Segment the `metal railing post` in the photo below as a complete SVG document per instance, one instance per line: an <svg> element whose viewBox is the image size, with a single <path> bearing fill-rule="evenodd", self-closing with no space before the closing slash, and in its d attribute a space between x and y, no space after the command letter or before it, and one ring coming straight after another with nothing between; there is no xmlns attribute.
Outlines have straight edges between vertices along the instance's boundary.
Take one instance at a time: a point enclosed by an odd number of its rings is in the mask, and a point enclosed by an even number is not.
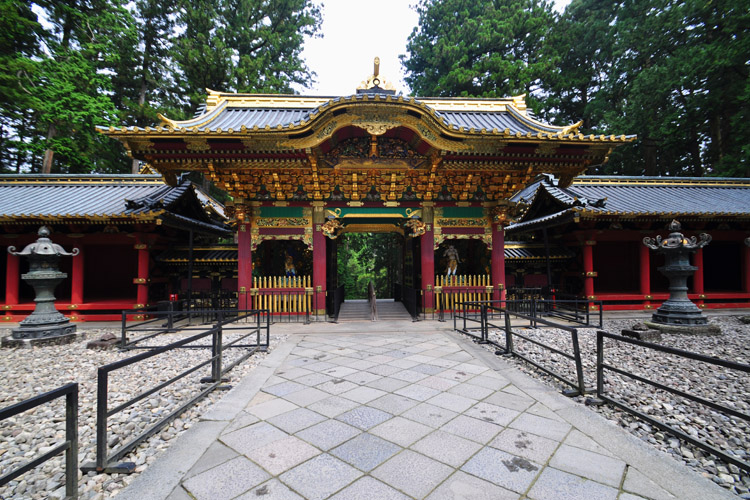
<svg viewBox="0 0 750 500"><path fill-rule="evenodd" d="M466 303L464 303L463 306L463 330L466 331L467 329L467 323L466 325L467 316L468 312Z"/></svg>
<svg viewBox="0 0 750 500"><path fill-rule="evenodd" d="M457 330L456 325L456 320L457 316L454 312L453 317L453 326L454 331ZM461 306L463 307L464 305L462 302Z"/></svg>
<svg viewBox="0 0 750 500"><path fill-rule="evenodd" d="M268 311L265 311L266 319L266 347L270 346L270 341L269 337L270 333L270 315Z"/></svg>
<svg viewBox="0 0 750 500"><path fill-rule="evenodd" d="M212 355L213 359L212 364L212 378L213 382L218 382L221 380L222 350L222 326L223 316L221 310L217 314L217 325L212 337L213 337Z"/></svg>
<svg viewBox="0 0 750 500"><path fill-rule="evenodd" d="M121 347L123 348L125 347L127 342L126 329L126 320L127 316L126 311L123 311L122 314L121 336Z"/></svg>
<svg viewBox="0 0 750 500"><path fill-rule="evenodd" d="M488 320L487 313L488 309L486 304L480 304L481 334L481 339L480 343L487 343L488 339Z"/></svg>
<svg viewBox="0 0 750 500"><path fill-rule="evenodd" d="M167 327L169 331L172 331L173 329L174 306L174 301L169 300L168 311L168 316Z"/></svg>
<svg viewBox="0 0 750 500"><path fill-rule="evenodd" d="M573 328L571 332L572 342L573 340L574 357L576 366L578 386L579 388L579 395L584 395L585 391L585 385L584 376L581 357L579 344L578 339L578 335L577 328Z"/></svg>
<svg viewBox="0 0 750 500"><path fill-rule="evenodd" d="M99 368L97 372L97 408L96 449L96 470L103 471L106 466L107 452L107 406L108 384L108 372Z"/></svg>
<svg viewBox="0 0 750 500"><path fill-rule="evenodd" d="M508 313L507 308L504 313L504 317L506 340L506 354L513 354L513 343L510 316Z"/></svg>
<svg viewBox="0 0 750 500"><path fill-rule="evenodd" d="M603 365L604 354L603 349L603 336L601 331L597 331L596 349L597 355L596 367L597 387L597 397L601 397L603 393L604 384L603 375L604 370Z"/></svg>
<svg viewBox="0 0 750 500"><path fill-rule="evenodd" d="M78 383L74 384L74 390L66 394L66 440L70 444L66 452L66 497L74 499L78 499Z"/></svg>

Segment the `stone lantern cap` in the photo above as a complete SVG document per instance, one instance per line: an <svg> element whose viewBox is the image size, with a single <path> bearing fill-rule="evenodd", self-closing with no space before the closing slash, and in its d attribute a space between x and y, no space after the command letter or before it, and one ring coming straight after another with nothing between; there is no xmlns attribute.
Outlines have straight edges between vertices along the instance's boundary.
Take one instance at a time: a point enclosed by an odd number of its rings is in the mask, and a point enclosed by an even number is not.
<svg viewBox="0 0 750 500"><path fill-rule="evenodd" d="M643 239L643 244L653 250L674 249L678 249L682 248L694 251L707 245L711 242L712 237L705 233L700 234L700 240L694 236L689 238L685 237L680 231L682 226L677 220L673 220L668 227L671 232L665 240L659 234L654 238L647 237Z"/></svg>
<svg viewBox="0 0 750 500"><path fill-rule="evenodd" d="M34 255L41 256L75 256L79 254L79 248L74 248L70 253L65 251L63 247L53 242L49 239L50 231L46 226L42 226L38 231L39 238L34 242L28 245L21 252L16 252L14 246L8 247L8 252L13 255L22 256L30 256Z"/></svg>

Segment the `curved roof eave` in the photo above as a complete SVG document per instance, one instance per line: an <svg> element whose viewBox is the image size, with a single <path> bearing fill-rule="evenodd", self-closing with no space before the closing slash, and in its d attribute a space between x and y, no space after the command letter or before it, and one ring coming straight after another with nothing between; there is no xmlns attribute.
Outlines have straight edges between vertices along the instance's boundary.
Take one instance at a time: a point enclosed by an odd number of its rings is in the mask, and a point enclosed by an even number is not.
<svg viewBox="0 0 750 500"><path fill-rule="evenodd" d="M210 129L206 127L228 109L235 109L230 100L220 98L216 104L207 108L206 113L187 121L175 121L159 116L167 126L145 127L96 127L101 133L118 137L137 136L170 136L188 133L200 133L213 137L241 136L249 133L306 133L327 115L340 107L377 103L381 104L402 106L430 118L440 131L450 136L466 138L487 136L502 137L507 139L556 140L579 142L597 142L622 143L635 141L636 135L584 135L577 132L578 123L567 127L557 127L534 120L517 109L511 101L497 101L502 106L502 110L480 110L464 112L449 109L441 110L431 106L431 100L422 101L416 98L402 95L357 94L344 97L315 99L311 98L300 98L300 104L318 104L313 107L296 106L286 107L283 103L292 103L295 96L248 96L257 99L263 97L278 103L277 112L292 109L303 112L301 117L290 123L277 123L275 127L257 125ZM510 117L518 123L517 130L513 131L507 126L501 129L496 126L489 128L496 121L484 120L487 126L482 126L482 120L472 127L465 119L458 119L458 113L499 117L504 116L506 121ZM250 108L239 101L238 106Z"/></svg>

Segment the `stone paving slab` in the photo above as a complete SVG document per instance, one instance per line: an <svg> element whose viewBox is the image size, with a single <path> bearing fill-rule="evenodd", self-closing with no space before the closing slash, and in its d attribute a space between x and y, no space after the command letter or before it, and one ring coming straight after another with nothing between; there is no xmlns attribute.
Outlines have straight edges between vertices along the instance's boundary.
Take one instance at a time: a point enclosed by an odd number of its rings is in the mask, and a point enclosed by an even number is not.
<svg viewBox="0 0 750 500"><path fill-rule="evenodd" d="M171 446L169 450L117 496L118 500L248 499L285 500L522 499L569 499L653 500L735 498L728 492L555 391L439 323L366 323L339 325L273 325L275 330L293 334Z"/></svg>

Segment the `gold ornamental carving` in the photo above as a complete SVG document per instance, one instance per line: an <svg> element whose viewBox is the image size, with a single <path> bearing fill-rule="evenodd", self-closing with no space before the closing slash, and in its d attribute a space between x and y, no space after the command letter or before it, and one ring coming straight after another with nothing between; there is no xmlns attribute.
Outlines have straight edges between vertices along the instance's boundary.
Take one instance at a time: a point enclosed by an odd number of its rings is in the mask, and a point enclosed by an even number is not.
<svg viewBox="0 0 750 500"><path fill-rule="evenodd" d="M399 121L391 119L391 118L385 115L379 115L375 115L356 119L352 121L352 125L356 126L365 130L369 133L374 136L382 135L389 130L400 126Z"/></svg>
<svg viewBox="0 0 750 500"><path fill-rule="evenodd" d="M304 217L298 218L288 218L284 217L276 218L270 217L272 218L258 218L256 222L257 226L262 227L302 227L310 225L310 219Z"/></svg>
<svg viewBox="0 0 750 500"><path fill-rule="evenodd" d="M251 245L251 250L255 251L260 243L264 241L289 240L293 240L302 241L309 249L313 249L312 235L306 231L304 235L299 234L285 235L260 235L252 234Z"/></svg>
<svg viewBox="0 0 750 500"><path fill-rule="evenodd" d="M188 150L193 151L207 151L211 149L207 139L198 137L194 138L185 138L184 140L186 144Z"/></svg>
<svg viewBox="0 0 750 500"><path fill-rule="evenodd" d="M378 88L395 91L395 87L388 81L380 75L380 58L375 56L374 63L373 74L370 76L357 87L358 90L368 90L374 88Z"/></svg>
<svg viewBox="0 0 750 500"><path fill-rule="evenodd" d="M337 127L337 122L334 120L329 121L318 133L316 137L319 139L324 139L330 136Z"/></svg>
<svg viewBox="0 0 750 500"><path fill-rule="evenodd" d="M434 241L434 249L437 250L442 243L447 240L480 240L485 244L488 250L492 250L491 230L488 234L486 230L484 234L435 234Z"/></svg>
<svg viewBox="0 0 750 500"><path fill-rule="evenodd" d="M408 220L404 225L411 230L408 236L416 238L425 234L427 229L427 225L422 221L416 218L413 218Z"/></svg>
<svg viewBox="0 0 750 500"><path fill-rule="evenodd" d="M418 133L428 143L435 148L440 150L461 152L472 151L476 146L470 141L446 139L440 134L455 135L453 131L430 115L426 115L421 119L411 115L406 112L415 108L410 104L390 103L354 102L346 104L352 107L352 112L339 115L335 120L326 121L325 116L320 124L316 123L314 118L310 125L317 133L305 137L281 139L278 144L278 148L300 149L313 148L332 135L335 130L351 125L359 127L369 131L368 126L372 131L373 135L380 135L391 128L402 127L408 128Z"/></svg>
<svg viewBox="0 0 750 500"><path fill-rule="evenodd" d="M336 239L341 233L343 229L343 224L337 219L332 219L324 223L321 227L321 231L324 235L330 239Z"/></svg>
<svg viewBox="0 0 750 500"><path fill-rule="evenodd" d="M436 224L442 227L482 227L486 226L486 220L481 218L442 218L436 220Z"/></svg>
<svg viewBox="0 0 750 500"><path fill-rule="evenodd" d="M144 138L131 138L127 140L130 150L136 152L142 152L153 149L155 145L152 141Z"/></svg>

